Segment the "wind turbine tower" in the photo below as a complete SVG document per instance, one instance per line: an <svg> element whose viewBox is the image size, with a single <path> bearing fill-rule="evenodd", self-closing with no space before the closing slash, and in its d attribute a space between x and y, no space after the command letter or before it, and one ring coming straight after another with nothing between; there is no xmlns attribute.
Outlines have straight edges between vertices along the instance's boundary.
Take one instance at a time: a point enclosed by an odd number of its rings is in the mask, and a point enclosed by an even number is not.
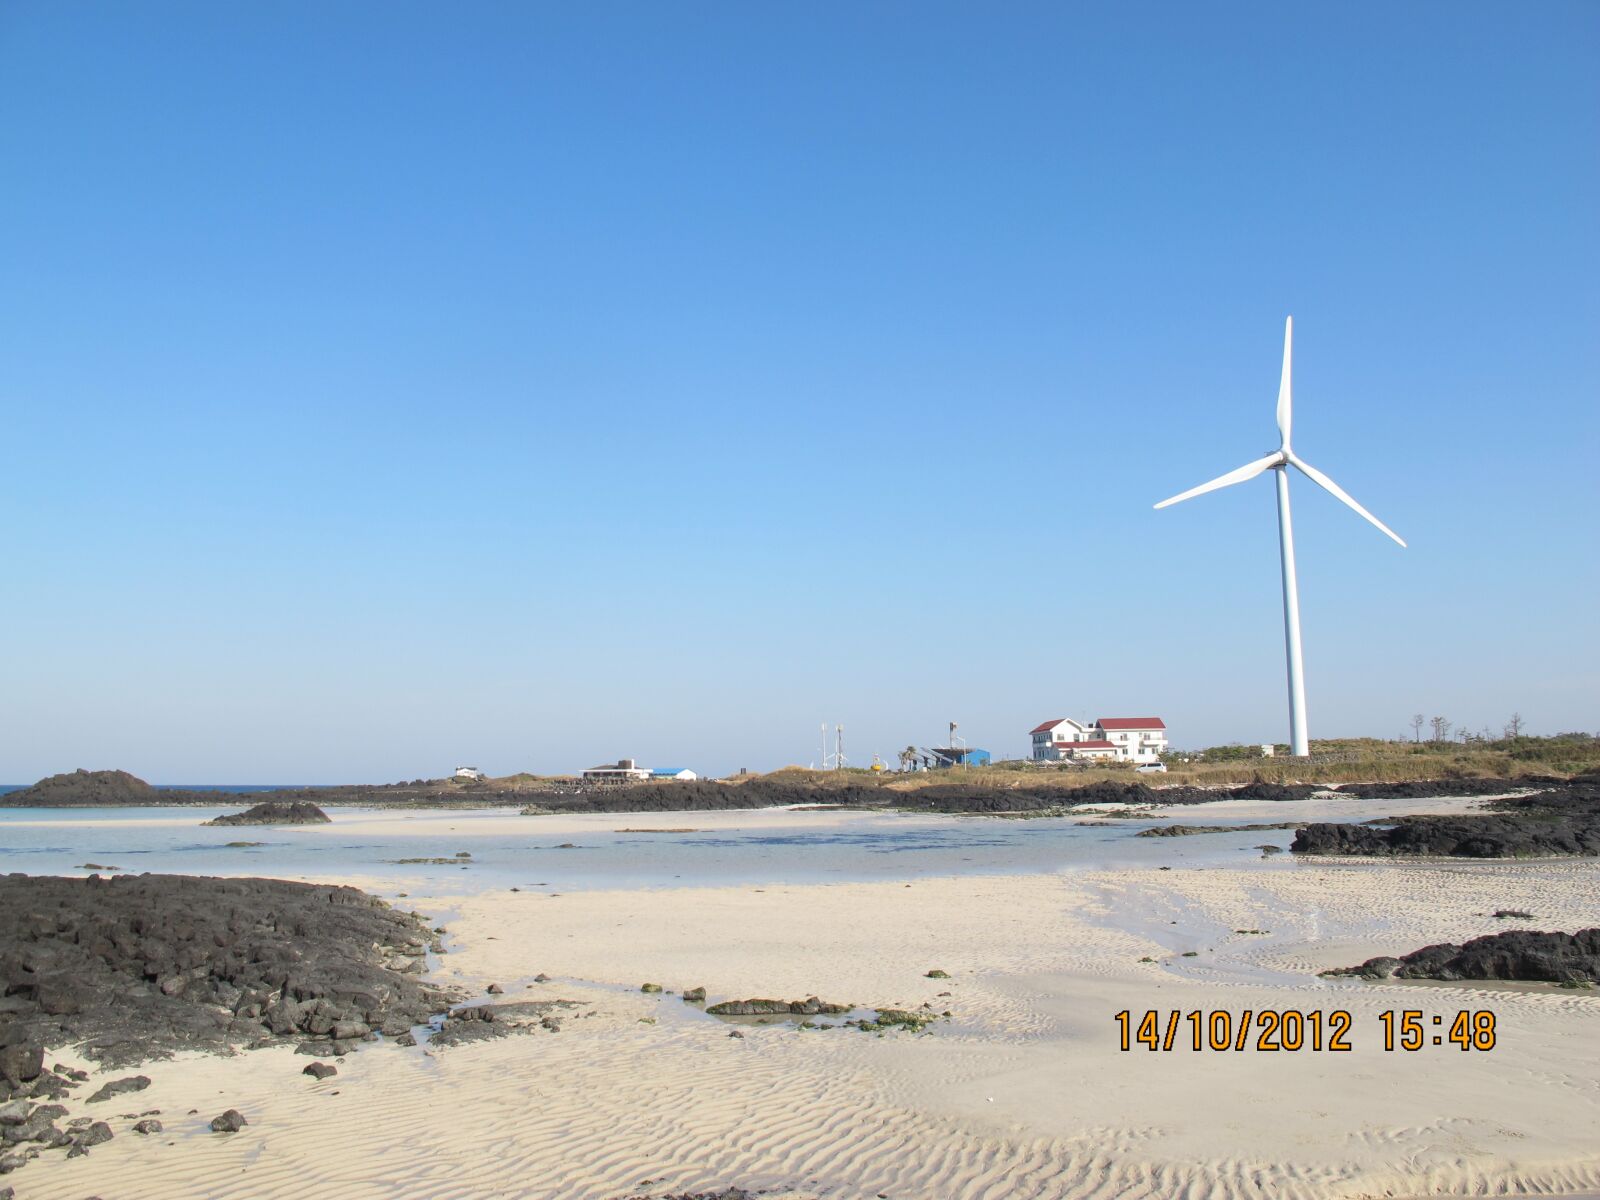
<svg viewBox="0 0 1600 1200"><path fill-rule="evenodd" d="M1275 474L1282 580L1290 720L1290 754L1297 756L1309 755L1301 629L1289 492L1289 466L1296 468L1403 547L1407 544L1327 476L1297 456L1291 446L1292 410L1291 372L1293 316L1286 320L1283 362L1276 418L1281 440L1279 450L1208 482L1154 505L1158 510L1200 495L1252 479L1271 469Z"/></svg>

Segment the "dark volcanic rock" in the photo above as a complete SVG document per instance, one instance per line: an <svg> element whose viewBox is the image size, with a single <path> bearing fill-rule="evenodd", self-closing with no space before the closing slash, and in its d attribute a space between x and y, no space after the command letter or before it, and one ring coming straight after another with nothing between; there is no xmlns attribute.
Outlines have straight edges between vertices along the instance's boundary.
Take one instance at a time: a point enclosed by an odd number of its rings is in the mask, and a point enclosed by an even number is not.
<svg viewBox="0 0 1600 1200"><path fill-rule="evenodd" d="M334 1065L320 1062L312 1062L302 1069L302 1073L320 1080L328 1078L337 1074L337 1069Z"/></svg>
<svg viewBox="0 0 1600 1200"><path fill-rule="evenodd" d="M1372 978L1455 980L1513 980L1558 982L1600 982L1600 927L1572 933L1513 930L1481 937L1459 945L1446 943L1429 946L1400 958L1379 957L1355 967L1325 972L1330 975L1350 975Z"/></svg>
<svg viewBox="0 0 1600 1200"><path fill-rule="evenodd" d="M152 1118L138 1120L132 1127L133 1132L147 1136L163 1132L163 1126L160 1120Z"/></svg>
<svg viewBox="0 0 1600 1200"><path fill-rule="evenodd" d="M1367 799L1414 799L1421 798L1499 795L1534 786L1559 785L1562 781L1547 777L1530 777L1517 780L1497 779L1452 779L1378 783L1349 783L1337 785L1339 795Z"/></svg>
<svg viewBox="0 0 1600 1200"><path fill-rule="evenodd" d="M230 1109L211 1120L210 1129L215 1132L230 1133L237 1132L248 1124L247 1120L237 1109Z"/></svg>
<svg viewBox="0 0 1600 1200"><path fill-rule="evenodd" d="M1292 849L1303 854L1454 856L1484 858L1560 856L1587 856L1600 854L1600 783L1585 778L1531 795L1492 801L1485 815L1407 817L1395 819L1389 827L1339 824L1310 824L1297 834Z"/></svg>
<svg viewBox="0 0 1600 1200"><path fill-rule="evenodd" d="M93 1123L72 1139L75 1146L86 1149L113 1139L113 1132L108 1124L102 1121Z"/></svg>
<svg viewBox="0 0 1600 1200"><path fill-rule="evenodd" d="M1298 831L1291 848L1295 853L1321 855L1393 856L1402 855L1486 858L1600 855L1600 785L1583 781L1531 795L1492 802L1493 811L1484 815L1398 817L1390 828L1334 823L1311 824Z"/></svg>
<svg viewBox="0 0 1600 1200"><path fill-rule="evenodd" d="M550 1001L520 1001L496 1004L482 1004L461 1008L449 1014L428 1040L429 1047L446 1047L532 1032L541 1028L554 1032L560 1028L556 1018L557 1011L576 1007L576 1001L554 1000Z"/></svg>
<svg viewBox="0 0 1600 1200"><path fill-rule="evenodd" d="M48 777L29 787L0 795L0 807L91 807L145 805L190 805L211 807L221 804L251 805L266 799L274 803L292 802L362 804L382 803L427 805L456 803L526 803L527 792L465 792L439 781L432 783L420 780L407 784L312 788L290 788L236 793L178 788L155 787L124 771L79 771Z"/></svg>
<svg viewBox="0 0 1600 1200"><path fill-rule="evenodd" d="M1194 825L1176 824L1156 826L1141 831L1135 836L1144 837L1168 837L1229 832L1227 833L1275 830L1297 828L1297 822L1278 822L1232 825Z"/></svg>
<svg viewBox="0 0 1600 1200"><path fill-rule="evenodd" d="M425 923L353 888L263 880L150 875L82 879L0 876L0 1013L0 1099L24 1082L11 1076L38 1072L41 1047L82 1041L86 1054L112 1067L166 1056L176 1049L219 1049L330 1033L336 1026L364 1038L369 1028L409 1027L446 1008L454 995L420 984L410 968L423 959L432 936ZM62 1076L49 1074L53 1087L68 1086Z"/></svg>
<svg viewBox="0 0 1600 1200"><path fill-rule="evenodd" d="M3 1044L5 1039L0 1038L0 1079L14 1088L37 1078L42 1073L43 1051L39 1045ZM5 1027L0 1022L0 1030Z"/></svg>
<svg viewBox="0 0 1600 1200"><path fill-rule="evenodd" d="M1279 802L1304 800L1316 793L1330 790L1322 785L1288 785L1258 780L1249 784L1226 789L1226 799L1249 799Z"/></svg>
<svg viewBox="0 0 1600 1200"><path fill-rule="evenodd" d="M758 998L738 1001L728 1001L709 1006L705 1011L711 1015L730 1016L785 1014L800 1014L807 1015L844 1013L849 1011L851 1006L820 1001L817 997L810 997L804 1000L788 1001Z"/></svg>
<svg viewBox="0 0 1600 1200"><path fill-rule="evenodd" d="M147 1076L139 1075L108 1082L88 1098L88 1102L92 1103L144 1090L150 1086L151 1081Z"/></svg>
<svg viewBox="0 0 1600 1200"><path fill-rule="evenodd" d="M323 810L313 803L299 801L289 802L266 801L255 805L242 813L224 815L201 823L208 826L226 826L327 823L331 820Z"/></svg>
<svg viewBox="0 0 1600 1200"><path fill-rule="evenodd" d="M1164 795L1139 782L1124 783L1098 781L1080 786L1048 785L1012 788L978 787L960 784L939 784L877 798L876 803L905 810L944 813L995 813L1026 812L1089 804L1114 804L1144 806L1163 801Z"/></svg>
<svg viewBox="0 0 1600 1200"><path fill-rule="evenodd" d="M875 784L822 788L810 783L776 779L759 779L735 786L706 781L657 783L578 790L563 796L538 796L537 804L543 811L621 813L747 809L799 804L837 804L850 807L881 806L895 803L900 794L886 790Z"/></svg>
<svg viewBox="0 0 1600 1200"><path fill-rule="evenodd" d="M21 1121L11 1120L0 1126L0 1142L7 1146L13 1146L25 1143L53 1143L59 1133L49 1115L40 1109L34 1107Z"/></svg>
<svg viewBox="0 0 1600 1200"><path fill-rule="evenodd" d="M50 776L31 786L0 797L0 805L18 807L116 806L159 803L158 791L146 782L126 772L118 770L92 771L79 769L73 772Z"/></svg>
<svg viewBox="0 0 1600 1200"><path fill-rule="evenodd" d="M951 782L902 791L879 783L820 786L811 782L776 779L759 779L737 785L704 781L649 784L578 791L569 795L541 796L534 811L626 813L764 808L777 806L822 804L851 808L886 808L935 813L1027 813L1080 804L1114 804L1143 805L1168 801L1168 792L1181 793L1184 789L1153 790L1141 782L1044 783L1028 786L1002 787ZM1191 789L1206 800L1227 799L1226 792ZM1179 796L1171 802L1190 802Z"/></svg>
<svg viewBox="0 0 1600 1200"><path fill-rule="evenodd" d="M1156 805L1197 805L1233 799L1249 799L1279 801L1301 800L1327 788L1315 785L1286 785L1259 781L1231 788L1203 788L1184 786L1153 788L1140 781L1097 781L1080 785L1065 783L1012 788L980 787L959 784L933 785L909 792L895 792L876 798L871 802L906 810L948 813L1028 813L1084 805L1112 804L1141 807Z"/></svg>

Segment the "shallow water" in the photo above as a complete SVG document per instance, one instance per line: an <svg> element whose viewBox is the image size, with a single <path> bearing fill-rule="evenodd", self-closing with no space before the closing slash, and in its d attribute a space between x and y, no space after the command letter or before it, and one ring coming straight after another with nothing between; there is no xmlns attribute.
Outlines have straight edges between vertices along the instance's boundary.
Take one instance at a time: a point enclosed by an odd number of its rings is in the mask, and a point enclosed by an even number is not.
<svg viewBox="0 0 1600 1200"><path fill-rule="evenodd" d="M1086 826L1073 817L1025 820L839 811L585 815L581 817L520 817L506 810L396 810L332 807L328 825L205 827L200 823L229 809L199 807L134 808L0 810L0 872L79 874L87 863L119 867L122 871L365 880L386 890L446 893L512 887L556 891L713 885L770 885L898 880L937 875L1033 873L1130 865L1197 866L1258 863L1265 869L1293 867L1286 854L1263 862L1256 845L1288 845L1292 830L1168 838L1136 838L1152 821ZM454 858L463 850L471 857L443 864L401 864L400 858Z"/></svg>

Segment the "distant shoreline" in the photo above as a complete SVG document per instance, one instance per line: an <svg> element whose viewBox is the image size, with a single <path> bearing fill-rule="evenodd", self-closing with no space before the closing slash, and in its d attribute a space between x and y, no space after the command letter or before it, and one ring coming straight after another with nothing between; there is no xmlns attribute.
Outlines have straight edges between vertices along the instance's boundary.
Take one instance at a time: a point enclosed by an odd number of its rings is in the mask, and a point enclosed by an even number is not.
<svg viewBox="0 0 1600 1200"><path fill-rule="evenodd" d="M182 787L152 785L124 771L79 771L52 776L28 786L0 788L0 808L243 807L263 801L309 802L326 807L429 808L518 808L531 815L558 812L681 812L780 807L821 803L852 808L889 808L916 812L1036 815L1093 804L1188 805L1231 799L1294 800L1322 792L1403 797L1501 795L1524 788L1559 786L1565 781L1545 774L1511 778L1418 778L1378 782L1268 782L1207 785L1124 772L1112 778L1054 772L1015 776L1005 783L986 773L952 770L911 775L785 771L724 781L668 781L615 786L562 777L514 776L499 780L420 780L390 784L269 786L193 785Z"/></svg>

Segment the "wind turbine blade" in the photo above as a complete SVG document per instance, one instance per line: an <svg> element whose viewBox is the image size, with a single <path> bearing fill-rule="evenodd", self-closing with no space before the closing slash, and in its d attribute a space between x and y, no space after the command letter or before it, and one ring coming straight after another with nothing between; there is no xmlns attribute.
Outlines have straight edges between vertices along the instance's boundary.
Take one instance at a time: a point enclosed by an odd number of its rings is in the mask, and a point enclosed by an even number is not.
<svg viewBox="0 0 1600 1200"><path fill-rule="evenodd" d="M1356 501L1328 476L1297 457L1290 455L1288 461L1300 470L1316 483L1356 512L1402 547L1406 546L1405 541Z"/></svg>
<svg viewBox="0 0 1600 1200"><path fill-rule="evenodd" d="M1161 509L1205 493L1246 481L1259 475L1282 461L1281 451L1274 453L1236 469L1222 476L1158 503L1153 507Z"/></svg>
<svg viewBox="0 0 1600 1200"><path fill-rule="evenodd" d="M1280 389L1276 413L1277 424L1280 432L1282 447L1287 451L1291 441L1292 413L1292 390L1291 385L1292 363L1292 332L1293 328L1292 315L1286 319L1284 350Z"/></svg>

